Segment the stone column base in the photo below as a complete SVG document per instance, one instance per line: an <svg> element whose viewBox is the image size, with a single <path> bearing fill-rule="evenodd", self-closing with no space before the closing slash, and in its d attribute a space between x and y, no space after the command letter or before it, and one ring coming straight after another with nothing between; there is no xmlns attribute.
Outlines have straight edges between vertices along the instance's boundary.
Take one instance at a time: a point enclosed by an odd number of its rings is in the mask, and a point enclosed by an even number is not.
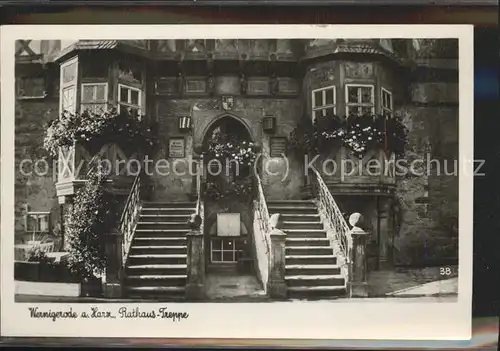
<svg viewBox="0 0 500 351"><path fill-rule="evenodd" d="M366 282L350 282L349 281L348 286L349 297L368 297L368 283Z"/></svg>
<svg viewBox="0 0 500 351"><path fill-rule="evenodd" d="M287 286L285 282L283 281L268 281L267 286L267 291L268 295L272 298L281 299L283 299L287 297Z"/></svg>
<svg viewBox="0 0 500 351"><path fill-rule="evenodd" d="M103 294L105 298L122 298L122 287L120 283L111 283L105 282L107 283L103 283Z"/></svg>
<svg viewBox="0 0 500 351"><path fill-rule="evenodd" d="M206 296L205 295L205 289L204 284L187 284L185 290L186 299L188 300L195 301L205 300Z"/></svg>

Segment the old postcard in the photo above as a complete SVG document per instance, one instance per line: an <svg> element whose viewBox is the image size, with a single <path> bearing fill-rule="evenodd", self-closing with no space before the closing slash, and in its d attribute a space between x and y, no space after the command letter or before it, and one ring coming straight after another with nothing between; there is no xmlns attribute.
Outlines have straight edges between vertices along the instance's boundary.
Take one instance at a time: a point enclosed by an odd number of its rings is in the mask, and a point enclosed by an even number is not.
<svg viewBox="0 0 500 351"><path fill-rule="evenodd" d="M1 335L18 336L213 338L418 339L466 339L470 338L472 277L472 178L481 174L482 162L473 159L472 26L226 26L9 26L2 28L1 65L2 92L1 265Z"/></svg>

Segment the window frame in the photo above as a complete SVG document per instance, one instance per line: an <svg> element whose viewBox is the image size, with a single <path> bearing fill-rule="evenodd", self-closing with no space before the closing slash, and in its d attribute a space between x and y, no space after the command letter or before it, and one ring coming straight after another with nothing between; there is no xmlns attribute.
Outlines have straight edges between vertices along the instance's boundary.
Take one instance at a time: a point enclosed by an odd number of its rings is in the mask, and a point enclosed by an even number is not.
<svg viewBox="0 0 500 351"><path fill-rule="evenodd" d="M344 92L345 94L345 114L346 118L349 118L349 107L358 107L358 114L360 108L371 108L371 113L375 115L375 85L373 84L346 83ZM358 102L356 103L349 102L349 88L353 87L358 88L358 92L359 94L360 89L365 87L371 88L371 103L364 103L360 101L362 95L358 94Z"/></svg>
<svg viewBox="0 0 500 351"><path fill-rule="evenodd" d="M63 106L65 105L63 104L64 100L64 91L68 89L74 89L74 104L69 112L76 113L78 106L78 92L79 70L79 64L78 55L61 64L59 68L60 72L59 99L59 114L60 116L64 109ZM68 66L73 65L71 64L75 64L75 76L72 81L64 82L64 69Z"/></svg>
<svg viewBox="0 0 500 351"><path fill-rule="evenodd" d="M137 108L139 116L140 116L143 110L142 97L142 89L127 84L119 83L118 82L117 104L118 109L118 113L121 113L121 106L123 106L131 108ZM133 104L129 102L125 102L121 101L121 89L123 88L128 89L128 95L127 100L130 101L131 99L131 91L137 91L138 93L138 105L133 105Z"/></svg>
<svg viewBox="0 0 500 351"><path fill-rule="evenodd" d="M210 262L213 264L234 264L238 262L238 254L240 250L238 250L238 242L237 244L238 239L236 238L231 239L223 238L217 237L219 238L212 238L210 241ZM233 260L229 261L230 260L224 260L224 253L228 253L232 253ZM214 249L214 242L219 240L220 244L220 249ZM220 260L214 260L214 252L220 253ZM229 249L223 245L228 245L229 241L233 244L231 249Z"/></svg>
<svg viewBox="0 0 500 351"><path fill-rule="evenodd" d="M312 120L315 121L316 117L316 112L321 111L321 112L327 109L333 108L333 114L336 115L337 107L336 88L335 84L327 87L318 88L311 90L311 110ZM315 106L315 93L322 91L322 106ZM331 89L333 96L333 104L326 104L326 92Z"/></svg>
<svg viewBox="0 0 500 351"><path fill-rule="evenodd" d="M80 84L81 91L80 96L80 109L82 114L84 111L83 109L84 105L99 104L103 104L104 106L104 111L108 111L108 89L109 87L107 82L86 82ZM104 86L104 99L100 100L94 99L90 101L85 101L84 98L84 87L87 86ZM95 95L95 90L94 93Z"/></svg>
<svg viewBox="0 0 500 351"><path fill-rule="evenodd" d="M23 76L16 79L16 98L20 100L22 100L43 99L47 97L46 86L46 77L40 76ZM21 85L23 85L26 80L31 80L39 79L43 82L44 90L42 95L21 95L20 93L21 89Z"/></svg>
<svg viewBox="0 0 500 351"><path fill-rule="evenodd" d="M381 87L380 103L382 115L383 113L384 117L388 111L387 117L391 118L393 117L393 95L391 91L383 87ZM384 93L389 95L390 97L390 105L389 107L385 107L384 104Z"/></svg>

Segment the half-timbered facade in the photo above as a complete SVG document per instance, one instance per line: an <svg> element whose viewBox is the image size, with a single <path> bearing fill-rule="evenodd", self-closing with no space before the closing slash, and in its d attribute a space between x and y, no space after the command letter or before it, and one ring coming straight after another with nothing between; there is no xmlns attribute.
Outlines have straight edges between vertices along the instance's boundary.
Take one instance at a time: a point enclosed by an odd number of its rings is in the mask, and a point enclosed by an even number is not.
<svg viewBox="0 0 500 351"><path fill-rule="evenodd" d="M16 239L18 243L28 240L34 229L25 219L36 216L36 228L64 240L64 214L78 189L85 183L89 165L98 154L114 164L144 156L109 142L96 151L77 144L60 150L57 160L52 161L42 150L45 123L57 118L64 111L101 113L114 107L157 122L159 147L151 157L153 163L166 162L170 170L140 176L127 174L126 167L114 170L112 190L120 199L124 213L120 227L119 255L123 268L119 273L109 272L106 278L114 294L141 295L161 290L184 295L189 268L198 256L202 257L204 275L220 272L253 272L264 283L273 279L269 261L273 261L272 214L280 213L280 229L287 235L283 242L284 277L289 293L300 295L320 290L334 296L346 284L341 265L349 229L344 214L361 213L365 218L365 229L369 235L367 247L369 271L412 262L407 253L432 241L432 236L447 237L458 216L458 176L439 173L434 165L425 173L397 175L393 166L382 161L383 168L373 176L364 166L371 160L383 161L397 156L380 148L369 149L361 159L343 147L321 154L313 170L302 156L291 155L287 147L290 135L301 119L362 114L401 116L409 131L405 159L422 159L424 168L428 157L451 165L458 156L458 43L453 40L324 40L267 39L249 40L186 39L182 40L82 40L73 42L20 40L16 48L16 166L19 170L46 158L49 172L40 175L16 173ZM235 135L253 145L260 154L251 201L238 200L216 201L204 197L205 184L210 181L203 156L215 131ZM362 171L347 175L331 171L331 163L339 165L347 158ZM202 220L199 238L184 225L191 214L198 214ZM140 190L140 182L148 182L147 198ZM140 277L164 277L160 284Z"/></svg>

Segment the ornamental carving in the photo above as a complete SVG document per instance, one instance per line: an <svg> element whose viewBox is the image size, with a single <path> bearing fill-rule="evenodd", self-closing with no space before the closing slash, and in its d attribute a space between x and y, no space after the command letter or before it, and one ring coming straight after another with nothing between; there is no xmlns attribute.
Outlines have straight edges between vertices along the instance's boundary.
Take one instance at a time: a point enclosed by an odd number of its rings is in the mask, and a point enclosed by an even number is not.
<svg viewBox="0 0 500 351"><path fill-rule="evenodd" d="M311 74L311 78L316 82L333 81L335 78L335 70L332 66L331 68L322 68L314 70Z"/></svg>
<svg viewBox="0 0 500 351"><path fill-rule="evenodd" d="M372 77L373 75L373 64L371 63L361 63L347 62L344 64L345 70L345 76L351 78L365 78Z"/></svg>

